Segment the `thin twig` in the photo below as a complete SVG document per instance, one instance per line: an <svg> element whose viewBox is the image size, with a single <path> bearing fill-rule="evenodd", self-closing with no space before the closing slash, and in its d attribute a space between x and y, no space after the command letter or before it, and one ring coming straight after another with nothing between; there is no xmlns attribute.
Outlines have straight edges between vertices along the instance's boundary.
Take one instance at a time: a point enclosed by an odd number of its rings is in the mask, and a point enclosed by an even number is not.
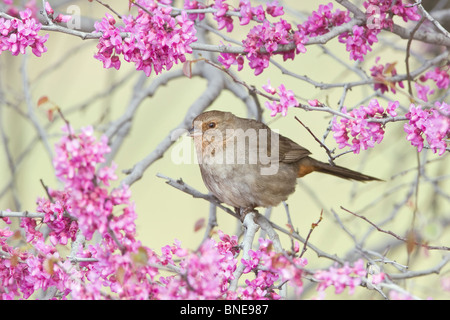
<svg viewBox="0 0 450 320"><path fill-rule="evenodd" d="M97 2L105 7L115 14L118 18L122 19L122 16L113 9L110 5L106 4L99 0L96 0L96 2Z"/></svg>
<svg viewBox="0 0 450 320"><path fill-rule="evenodd" d="M357 214L341 206L340 207L341 209L363 220L367 222L374 227L377 231L388 234L405 243L412 240L400 236L391 231L387 231L378 227L375 223L372 222L367 218L363 216ZM441 250L450 251L450 247L442 246L433 246L417 242L418 241L413 241L414 245L420 246L429 250Z"/></svg>
<svg viewBox="0 0 450 320"><path fill-rule="evenodd" d="M411 82L412 78L410 72L409 58L410 56L410 49L414 34L416 33L420 26L425 20L424 16L416 25L413 29L408 40L406 50L406 55L405 59L406 69L407 78L408 86L408 90L410 97L413 97Z"/></svg>
<svg viewBox="0 0 450 320"><path fill-rule="evenodd" d="M320 213L320 216L316 223L312 223L312 224L304 243L303 248L300 254L300 257L303 257L304 254L307 250L307 245L310 237L313 231L319 224L322 220L323 216L323 208Z"/></svg>
<svg viewBox="0 0 450 320"><path fill-rule="evenodd" d="M306 129L319 144L320 146L324 148L326 152L329 157L329 160L332 164L333 162L331 159L333 158L331 150L315 136L313 132L304 124L303 123L297 116L293 117Z"/></svg>

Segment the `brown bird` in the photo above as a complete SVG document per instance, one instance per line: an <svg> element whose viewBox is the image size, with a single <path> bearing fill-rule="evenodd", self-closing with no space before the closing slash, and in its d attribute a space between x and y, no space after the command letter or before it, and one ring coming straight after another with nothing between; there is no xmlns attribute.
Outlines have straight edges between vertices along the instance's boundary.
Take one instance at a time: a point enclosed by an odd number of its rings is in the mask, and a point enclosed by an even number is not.
<svg viewBox="0 0 450 320"><path fill-rule="evenodd" d="M252 211L257 207L270 207L275 206L284 201L295 191L296 179L315 171L333 175L341 178L362 181L381 180L343 167L328 164L311 158L308 150L290 139L271 130L267 125L255 120L238 117L229 112L215 111L208 111L197 116L193 121L193 126L189 133L193 137L201 173L204 182L207 187L221 202L233 206L237 213L247 213Z"/></svg>

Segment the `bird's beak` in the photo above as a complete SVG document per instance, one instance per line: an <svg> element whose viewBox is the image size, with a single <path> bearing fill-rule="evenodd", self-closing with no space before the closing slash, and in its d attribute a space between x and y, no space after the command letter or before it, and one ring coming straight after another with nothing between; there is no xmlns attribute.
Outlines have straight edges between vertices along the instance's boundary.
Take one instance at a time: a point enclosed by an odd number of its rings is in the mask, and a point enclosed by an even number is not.
<svg viewBox="0 0 450 320"><path fill-rule="evenodd" d="M196 130L194 126L192 128L188 130L188 132L189 136L193 138L196 137L203 135L201 131L197 129Z"/></svg>

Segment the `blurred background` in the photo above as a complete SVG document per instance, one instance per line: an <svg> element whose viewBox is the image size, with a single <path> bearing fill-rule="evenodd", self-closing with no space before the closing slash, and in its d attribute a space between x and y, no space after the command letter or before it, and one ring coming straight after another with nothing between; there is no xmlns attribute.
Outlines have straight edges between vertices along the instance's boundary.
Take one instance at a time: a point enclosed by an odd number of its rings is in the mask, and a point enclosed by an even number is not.
<svg viewBox="0 0 450 320"><path fill-rule="evenodd" d="M414 270L433 268L440 260L444 252L418 249L408 256L405 244L386 234L377 232L367 223L342 210L341 206L366 217L384 229L405 237L409 229L415 229L420 241L437 245L449 245L450 196L448 151L442 158L425 149L419 154L406 138L403 128L404 121L387 124L385 137L382 143L357 155L349 153L337 158L337 164L380 178L385 182L355 183L316 173L298 180L297 191L287 200L294 230L305 237L323 209L323 220L312 233L310 242L327 253L347 259L360 244ZM35 211L37 197L46 196L40 178L47 186L57 189L60 185L55 177L48 149L39 137L37 127L45 128L50 148L61 138L63 122L55 113L53 122L48 119L48 104L38 107L39 98L45 96L61 110L74 129L93 125L99 138L127 110L136 94L136 89L151 86L165 73L148 77L123 60L120 70L104 69L101 62L93 58L96 51L97 40L85 40L66 34L51 32L46 45L48 51L38 58L30 53L15 57L5 51L0 55L0 123L2 134L0 157L0 210ZM202 199L196 199L166 184L164 179L156 177L158 173L183 181L203 193L208 193L202 181L191 141L184 134L146 170L142 178L131 185L132 198L136 205L138 240L159 253L160 248L178 239L185 248L196 249L204 237L205 227L195 231L196 224L204 218L207 223L210 204ZM208 81L196 76L190 78L180 75L160 85L135 109L130 130L113 160L117 165L118 183L127 176L123 173L149 154L185 119L188 109L205 90ZM385 32L363 63L350 62L345 46L334 39L324 46L312 45L294 60L283 63L281 56L273 58L290 71L322 83L343 83L362 79L359 73L368 76L377 56L381 57L380 63L395 63L398 74L404 74L406 40ZM343 96L348 109L366 104L375 97L372 85L359 86L345 92L343 87L320 89L307 82L283 74L274 64L256 77L246 62L243 71L236 74L241 80L259 89L270 79L273 88L283 84L295 93L299 102L316 99L335 109ZM296 115L320 139L325 135L332 116L324 112L308 112L301 109L290 109L286 117L271 118L263 98L259 97L264 119L270 126L310 150L316 159L327 161L326 153L306 129L295 120ZM450 298L450 293L442 290L440 280L450 272L448 265L441 273L415 279L409 283L407 289L422 298ZM330 1L285 1L286 18L293 26L303 22L310 13ZM77 5L83 18L100 21L106 10L100 3L84 1L50 1L56 12L65 13L70 5ZM248 116L246 104L232 92L224 90L208 108L233 112L239 116ZM413 40L411 61L413 69L436 54L431 47ZM240 233L240 224L232 217L218 208L218 229L228 234ZM408 96L399 91L395 96L389 93L377 97L384 108L390 99L401 101L400 115L404 115L409 106ZM331 260L318 258L315 252L308 250L305 255L310 269L332 266ZM269 219L288 230L285 208L281 205L273 210ZM236 19L234 32L227 35L240 42L252 26L240 27ZM358 288L353 298L380 299L376 292ZM128 1L109 1L116 12L128 15ZM176 163L181 150L189 151L190 163ZM341 153L330 133L325 141L328 147ZM418 160L421 164L421 182L418 192L414 186L418 175ZM280 239L286 248L290 248L292 239L283 234ZM213 34L208 34L211 43L217 45L223 39ZM306 290L305 299L318 295L314 290ZM334 296L331 288L327 293L327 298L345 298L345 295ZM169 73L181 69L182 65L175 65ZM208 16L212 26L216 26L215 20ZM344 9L334 2L334 8ZM208 53L194 52L196 56ZM387 272L394 269L386 265ZM180 7L180 0L173 4Z"/></svg>

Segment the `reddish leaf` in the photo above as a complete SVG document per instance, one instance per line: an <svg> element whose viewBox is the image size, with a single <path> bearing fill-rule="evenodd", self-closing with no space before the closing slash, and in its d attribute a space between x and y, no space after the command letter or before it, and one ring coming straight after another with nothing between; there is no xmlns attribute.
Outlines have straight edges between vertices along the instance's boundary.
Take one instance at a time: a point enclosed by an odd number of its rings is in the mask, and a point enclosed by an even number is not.
<svg viewBox="0 0 450 320"><path fill-rule="evenodd" d="M17 266L19 262L19 259L18 255L13 255L10 259L10 265L13 267Z"/></svg>
<svg viewBox="0 0 450 320"><path fill-rule="evenodd" d="M188 77L188 78L192 78L192 61L188 61L190 60L183 62L183 71L184 75Z"/></svg>
<svg viewBox="0 0 450 320"><path fill-rule="evenodd" d="M16 240L21 240L23 239L21 234L20 230L16 230L11 238L11 239Z"/></svg>
<svg viewBox="0 0 450 320"><path fill-rule="evenodd" d="M290 233L293 233L294 231L294 229L292 225L288 223L286 225L288 228Z"/></svg>
<svg viewBox="0 0 450 320"><path fill-rule="evenodd" d="M410 254L411 254L416 246L416 240L417 236L415 231L413 230L409 230L406 236L406 241L407 253Z"/></svg>
<svg viewBox="0 0 450 320"><path fill-rule="evenodd" d="M386 64L386 67L384 71L385 74L389 74L392 75L392 71L394 70L397 63L398 62L392 62L394 63L390 63Z"/></svg>
<svg viewBox="0 0 450 320"><path fill-rule="evenodd" d="M54 108L53 110L52 108L48 110L47 113L47 117L50 122L54 121L53 120L53 118Z"/></svg>
<svg viewBox="0 0 450 320"><path fill-rule="evenodd" d="M198 219L195 223L194 228L194 232L196 232L203 228L205 225L205 219L203 218Z"/></svg>
<svg viewBox="0 0 450 320"><path fill-rule="evenodd" d="M116 271L115 276L118 282L122 285L123 285L125 277L125 269L121 266L119 266Z"/></svg>
<svg viewBox="0 0 450 320"><path fill-rule="evenodd" d="M47 96L43 96L38 100L37 105L38 107L45 103L49 101L49 98Z"/></svg>
<svg viewBox="0 0 450 320"><path fill-rule="evenodd" d="M148 256L147 252L145 248L141 246L140 248L139 246L137 253L133 253L131 256L132 260L136 265L140 266L144 266L147 264L148 260Z"/></svg>
<svg viewBox="0 0 450 320"><path fill-rule="evenodd" d="M43 267L46 272L51 275L53 275L54 271L54 261L51 259L45 259L43 263Z"/></svg>

